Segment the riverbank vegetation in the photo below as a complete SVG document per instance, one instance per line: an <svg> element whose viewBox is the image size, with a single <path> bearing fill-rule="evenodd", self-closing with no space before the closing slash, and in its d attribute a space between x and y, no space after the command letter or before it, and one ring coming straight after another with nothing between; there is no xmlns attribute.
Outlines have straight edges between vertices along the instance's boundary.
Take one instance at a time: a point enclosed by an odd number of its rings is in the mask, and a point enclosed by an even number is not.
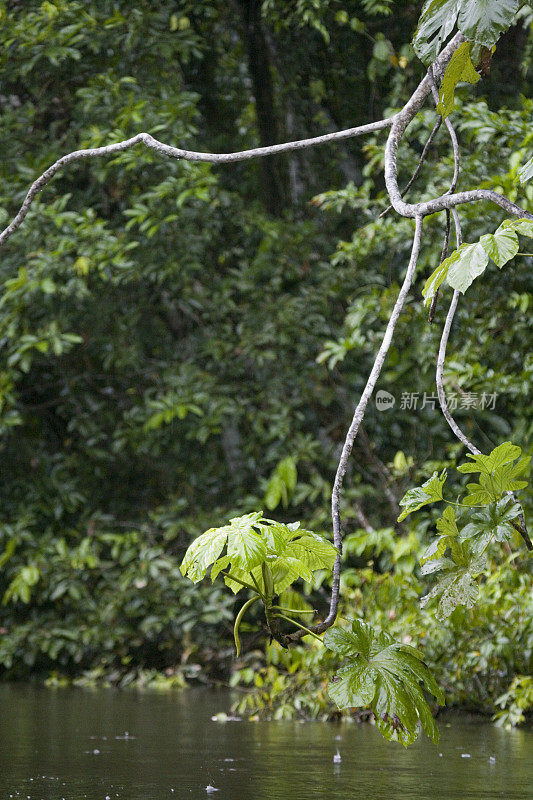
<svg viewBox="0 0 533 800"><path fill-rule="evenodd" d="M3 678L166 686L197 680L228 682L243 689L239 712L321 716L337 713L324 687L339 661L320 645L264 646L261 620L252 607L240 634L244 652L234 661L232 621L242 602L210 580L193 586L178 570L188 545L202 531L254 510L329 537L331 484L347 428L390 316L409 256L414 223L389 212L383 176L385 136L376 134L231 166L168 160L143 147L65 168L35 201L23 226L2 248L0 423L2 466L0 544L0 670ZM196 150L229 151L318 135L384 118L402 105L426 72L410 45L421 3L302 2L294 16L275 2L191 3L57 2L0 3L2 27L0 118L4 147L0 167L0 221L7 224L22 202L30 183L60 156L77 148L102 146L145 131L166 142ZM421 291L441 256L443 219L428 217L416 277L377 388L389 394L388 408L370 403L346 475L342 506L345 539L340 594L340 616L370 621L421 649L449 703L501 714L503 724L520 722L531 703L532 608L530 571L520 537L493 552L474 608L458 607L444 623L418 603L431 586L418 561L432 540L439 512L425 508L398 523L399 502L410 487L465 460L464 451L440 413L433 376L447 302L439 301L431 325ZM446 392L460 426L484 453L509 440L531 453L529 322L531 307L531 256L518 256L501 271L491 266L457 310L445 367ZM532 213L533 183L520 183L521 171L531 156L531 11L525 5L493 56L490 73L475 85L456 90L454 123L462 145L460 189L478 186L500 192ZM440 126L409 197L424 202L447 190L454 167L446 130ZM414 173L437 116L429 106L418 113L398 154L400 185ZM502 209L485 204L460 207L464 241L475 242L502 222ZM304 594L284 598L290 608L328 610L328 575L318 572ZM453 472L452 489L463 490L468 478ZM519 498L527 515L532 503L526 489Z"/></svg>

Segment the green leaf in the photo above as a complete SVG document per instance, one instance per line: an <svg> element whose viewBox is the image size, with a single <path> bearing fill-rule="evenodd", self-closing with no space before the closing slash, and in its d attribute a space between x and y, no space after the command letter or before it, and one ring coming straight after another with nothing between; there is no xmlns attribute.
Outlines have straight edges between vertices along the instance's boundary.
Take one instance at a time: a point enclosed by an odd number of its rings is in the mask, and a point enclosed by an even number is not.
<svg viewBox="0 0 533 800"><path fill-rule="evenodd" d="M449 537L438 537L428 546L419 560L421 565L424 566L426 562L441 559L444 555L448 545L447 538Z"/></svg>
<svg viewBox="0 0 533 800"><path fill-rule="evenodd" d="M437 291L447 276L449 267L454 257L457 261L458 255L456 255L457 251L454 251L450 256L442 262L426 281L422 293L425 300L425 306L429 305Z"/></svg>
<svg viewBox="0 0 533 800"><path fill-rule="evenodd" d="M456 520L454 507L448 506L445 510L442 517L437 521L436 526L441 535L428 546L424 553L420 558L420 563L423 567L429 561L440 559L444 556L446 549L449 547L453 548L455 540L459 533Z"/></svg>
<svg viewBox="0 0 533 800"><path fill-rule="evenodd" d="M341 628L333 627L328 629L324 636L324 643L326 647L343 656L352 658L361 655L368 659L370 655L370 650L373 638L373 633L371 627L360 620L352 620L351 631Z"/></svg>
<svg viewBox="0 0 533 800"><path fill-rule="evenodd" d="M231 519L227 532L227 552L232 564L242 569L250 570L263 562L266 556L266 543L260 533L252 527L262 518L262 511Z"/></svg>
<svg viewBox="0 0 533 800"><path fill-rule="evenodd" d="M455 510L452 506L448 506L444 511L442 516L436 523L437 530L443 535L449 537L453 537L457 536L459 532L457 526Z"/></svg>
<svg viewBox="0 0 533 800"><path fill-rule="evenodd" d="M471 60L471 46L469 42L463 42L454 53L445 71L439 91L439 102L435 111L445 119L453 111L454 105L454 96L456 87L459 82L464 81L475 85L480 79L480 75L477 73Z"/></svg>
<svg viewBox="0 0 533 800"><path fill-rule="evenodd" d="M444 703L444 696L420 654L414 648L395 642L388 634L378 631L360 620L353 620L351 630L332 627L325 632L324 641L325 646L347 659L327 689L330 696L339 708L366 706L371 703L378 727L387 739L395 738L406 746L418 737L418 721L436 744L438 740L438 732L420 685L433 694L440 703Z"/></svg>
<svg viewBox="0 0 533 800"><path fill-rule="evenodd" d="M493 479L495 488L500 495L507 491L517 491L527 486L529 481L516 479L528 470L531 460L531 456L523 456L515 463L508 463L500 467L496 471Z"/></svg>
<svg viewBox="0 0 533 800"><path fill-rule="evenodd" d="M295 460L291 457L287 457L278 464L277 469L280 478L291 492L295 489L297 481L297 469Z"/></svg>
<svg viewBox="0 0 533 800"><path fill-rule="evenodd" d="M479 241L474 244L464 244L447 260L450 262L447 274L447 282L453 288L464 293L472 283L474 279L483 273L489 261L489 256Z"/></svg>
<svg viewBox="0 0 533 800"><path fill-rule="evenodd" d="M510 27L520 6L520 0L462 0L459 5L458 27L467 39L489 48L496 44L501 34Z"/></svg>
<svg viewBox="0 0 533 800"><path fill-rule="evenodd" d="M248 584L253 585L251 575L255 576L260 588L263 588L261 573L261 567L257 567L252 570L241 569L231 566L231 575ZM242 584L227 575L224 575L224 582L233 593L236 594L244 588ZM225 569L227 565L226 565L221 568ZM228 557L224 557L225 560Z"/></svg>
<svg viewBox="0 0 533 800"><path fill-rule="evenodd" d="M528 468L531 459L529 455L521 457L521 448L508 441L496 447L489 455L468 455L472 462L458 466L458 471L468 474L475 473L480 473L479 483L471 483L467 485L468 494L464 501L465 505L485 505L492 501L498 501L505 492L518 490L527 486L527 481L517 480Z"/></svg>
<svg viewBox="0 0 533 800"><path fill-rule="evenodd" d="M191 543L186 552L180 568L182 575L186 575L195 583L201 580L205 575L207 570L211 564L217 560L227 541L227 533L229 525L223 528L209 529Z"/></svg>
<svg viewBox="0 0 533 800"><path fill-rule="evenodd" d="M516 220L504 220L494 234L484 234L477 243L472 244L464 243L460 248L452 252L437 268L426 281L422 293L425 299L425 306L430 303L441 284L446 280L451 287L464 293L476 277L482 274L485 270L490 257L500 269L515 256L519 248L517 233L533 237L533 221L522 219Z"/></svg>
<svg viewBox="0 0 533 800"><path fill-rule="evenodd" d="M295 488L297 481L297 472L295 459L291 457L287 457L278 463L278 464L268 483L264 499L265 504L269 510L273 510L282 502L284 507L288 506L289 500Z"/></svg>
<svg viewBox="0 0 533 800"><path fill-rule="evenodd" d="M299 537L290 542L285 549L285 555L291 555L299 559L312 571L319 569L331 569L335 561L338 552L332 543L317 534L305 531L305 535Z"/></svg>
<svg viewBox="0 0 533 800"><path fill-rule="evenodd" d="M493 539L499 542L509 541L514 533L513 520L517 519L521 512L520 504L514 503L509 506L509 501L506 497L496 503L491 503L483 510L472 515L472 521L461 530L460 539L470 539L475 553L480 554Z"/></svg>
<svg viewBox="0 0 533 800"><path fill-rule="evenodd" d="M518 219L512 219L504 220L499 227L504 228L510 228L514 230L518 233L526 236L533 239L533 221L525 218Z"/></svg>
<svg viewBox="0 0 533 800"><path fill-rule="evenodd" d="M366 707L372 700L375 693L375 671L361 660L342 666L338 671L334 679L328 684L328 692L331 698L339 708L354 707Z"/></svg>
<svg viewBox="0 0 533 800"><path fill-rule="evenodd" d="M452 32L455 26L459 10L460 0L427 0L423 7L419 21L413 40L414 49L420 59L427 65L433 61Z"/></svg>
<svg viewBox="0 0 533 800"><path fill-rule="evenodd" d="M0 567L3 567L15 552L17 546L17 542L14 538L10 538L7 543L4 552L0 554Z"/></svg>
<svg viewBox="0 0 533 800"><path fill-rule="evenodd" d="M438 607L436 613L437 619L441 621L449 617L458 605L462 605L468 608L472 608L478 597L478 588L476 577L486 568L486 562L484 558L476 558L473 560L469 560L467 564L455 564L448 559L443 559L443 574L438 582L426 596L421 598L421 606L423 607L432 599L438 598Z"/></svg>
<svg viewBox="0 0 533 800"><path fill-rule="evenodd" d="M212 567L211 572L211 579L213 582L221 571L227 569L230 563L230 559L228 555L224 555L215 562Z"/></svg>
<svg viewBox="0 0 533 800"><path fill-rule="evenodd" d="M301 577L308 582L312 582L313 578L312 572L304 562L293 556L281 556L270 563L274 586L274 590L276 594L280 594L288 588L293 583Z"/></svg>
<svg viewBox="0 0 533 800"><path fill-rule="evenodd" d="M474 506L487 505L495 498L492 493L483 488L480 483L469 483L467 486L468 495L463 499L463 504L469 506Z"/></svg>
<svg viewBox="0 0 533 800"><path fill-rule="evenodd" d="M426 65L430 64L447 41L456 25L469 41L491 48L498 40L501 34L510 27L520 5L520 0L428 0L424 5L413 41L413 45L416 53Z"/></svg>
<svg viewBox="0 0 533 800"><path fill-rule="evenodd" d="M400 522L413 512L430 503L442 500L442 488L446 480L446 469L439 476L437 472L433 473L432 477L421 486L408 490L398 505L404 508L397 521Z"/></svg>
<svg viewBox="0 0 533 800"><path fill-rule="evenodd" d="M284 486L279 476L273 475L269 481L267 487L264 497L264 502L269 511L273 510L278 506L282 499L284 494ZM286 492L285 497L286 499Z"/></svg>
<svg viewBox="0 0 533 800"><path fill-rule="evenodd" d="M533 157L526 162L527 163L520 168L519 175L520 183L524 184L528 181L533 177Z"/></svg>
<svg viewBox="0 0 533 800"><path fill-rule="evenodd" d="M514 230L500 226L494 234L486 234L480 238L480 243L487 254L500 269L510 260L515 256L519 249L519 245L518 238Z"/></svg>
<svg viewBox="0 0 533 800"><path fill-rule="evenodd" d="M261 524L258 526L266 542L268 554L282 554L285 550L287 544L296 534L285 524L270 520L262 520Z"/></svg>
<svg viewBox="0 0 533 800"><path fill-rule="evenodd" d="M497 469L504 465L509 463L520 457L522 451L520 447L509 442L504 442L493 450L489 455L477 454L467 454L467 457L473 462L461 465L457 468L459 472L466 473L473 473L478 472L490 475Z"/></svg>

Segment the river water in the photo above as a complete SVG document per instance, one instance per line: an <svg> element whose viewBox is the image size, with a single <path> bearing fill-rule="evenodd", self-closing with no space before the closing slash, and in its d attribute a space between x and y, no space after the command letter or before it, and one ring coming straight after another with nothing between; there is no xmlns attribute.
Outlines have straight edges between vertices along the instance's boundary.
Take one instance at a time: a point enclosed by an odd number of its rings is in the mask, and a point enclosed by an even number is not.
<svg viewBox="0 0 533 800"><path fill-rule="evenodd" d="M218 800L344 800L354 798L374 800L447 800L505 798L512 800L532 800L533 730L504 731L477 719L451 717L440 720L441 740L437 747L424 737L407 750L397 744L385 742L371 725L353 723L212 721L213 714L230 710L229 694L203 689L171 693L69 689L54 690L18 684L0 686L0 799L17 798L36 800L171 800L175 798L214 798ZM341 763L332 761L338 749Z"/></svg>

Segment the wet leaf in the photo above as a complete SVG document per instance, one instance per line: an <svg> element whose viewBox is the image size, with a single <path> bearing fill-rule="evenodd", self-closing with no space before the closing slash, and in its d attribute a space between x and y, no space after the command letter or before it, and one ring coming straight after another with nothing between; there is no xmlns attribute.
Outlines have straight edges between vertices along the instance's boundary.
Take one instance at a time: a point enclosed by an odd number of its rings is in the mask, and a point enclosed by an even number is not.
<svg viewBox="0 0 533 800"><path fill-rule="evenodd" d="M399 504L404 509L398 518L398 522L402 521L410 514L424 506L430 503L442 500L442 488L446 480L446 470L443 470L440 477L436 471L422 486L408 490L402 499Z"/></svg>
<svg viewBox="0 0 533 800"><path fill-rule="evenodd" d="M422 687L435 696L439 703L444 704L444 696L429 669L416 649L394 641L392 637L359 620L353 620L351 629L329 628L324 637L324 645L347 659L328 688L329 695L340 708L372 706L378 727L386 739L396 739L406 746L418 737L418 722L430 737L437 744L438 732L422 690Z"/></svg>

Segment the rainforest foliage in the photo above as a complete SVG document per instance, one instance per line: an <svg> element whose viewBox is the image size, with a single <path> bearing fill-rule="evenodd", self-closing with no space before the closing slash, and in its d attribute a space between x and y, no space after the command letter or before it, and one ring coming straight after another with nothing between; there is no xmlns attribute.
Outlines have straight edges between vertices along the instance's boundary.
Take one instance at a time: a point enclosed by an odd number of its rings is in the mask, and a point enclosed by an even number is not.
<svg viewBox="0 0 533 800"><path fill-rule="evenodd" d="M360 705L374 701L383 732L411 740L418 720L435 735L426 699L413 688L403 730L389 711L387 683L413 673L437 699L497 712L502 723L516 724L531 705L532 613L529 569L505 491L518 491L527 516L533 360L528 353L532 261L529 223L504 220L502 209L486 204L460 208L466 242L438 268L444 222L441 214L428 219L415 283L377 388L393 396L393 407L370 406L349 467L342 502L345 537L341 591L342 628L286 650L276 641L265 648L258 603L239 619L241 656L233 662L233 622L248 588L235 596L203 576L215 561L227 582L250 571L281 624L283 614L303 626L328 604L331 558L330 486L353 409L371 367L409 258L413 222L388 213L383 181L383 134L221 167L164 159L142 148L66 167L39 196L22 227L2 249L0 264L0 471L0 673L6 678L179 684L189 678L227 679L250 688L239 710L289 716L338 714L325 688L337 671L331 697L351 707L350 675L359 670ZM119 141L144 130L176 146L222 152L312 136L382 118L404 103L457 20L456 3L439 3L439 26L420 14L422 3L326 0L205 2L0 1L0 120L2 132L0 215L2 226L15 214L32 180L65 152ZM506 0L489 30L458 56L440 88L440 111L454 122L462 147L460 189L491 188L533 212L531 97L531 9ZM445 387L454 416L485 456L468 459L440 412L433 379L450 286L466 292L457 310L445 368ZM408 199L427 200L447 190L454 167L446 130L442 125ZM409 181L437 117L429 105L417 115L398 154L400 185ZM469 68L498 38L496 51L477 82ZM434 324L428 324L425 304L441 286ZM463 524L465 494L482 507ZM471 1L458 24L480 26ZM445 474L451 503L437 510ZM211 535L184 556L203 530ZM374 663L371 685L361 659Z"/></svg>

